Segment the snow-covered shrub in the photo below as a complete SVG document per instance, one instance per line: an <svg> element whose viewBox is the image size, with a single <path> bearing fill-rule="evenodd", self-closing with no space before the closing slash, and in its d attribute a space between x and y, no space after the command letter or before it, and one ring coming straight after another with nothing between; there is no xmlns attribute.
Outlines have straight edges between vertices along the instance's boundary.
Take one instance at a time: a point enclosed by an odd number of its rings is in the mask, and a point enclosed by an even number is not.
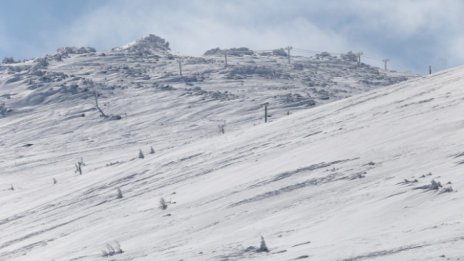
<svg viewBox="0 0 464 261"><path fill-rule="evenodd" d="M341 59L345 61L356 62L358 61L358 56L354 53L351 51L350 51L345 54L341 54Z"/></svg>
<svg viewBox="0 0 464 261"><path fill-rule="evenodd" d="M227 50L228 55L233 56L253 55L256 54L252 50L246 47L240 47L238 48L232 48Z"/></svg>
<svg viewBox="0 0 464 261"><path fill-rule="evenodd" d="M326 52L323 52L316 54L316 58L322 60L330 60L334 58L330 53Z"/></svg>
<svg viewBox="0 0 464 261"><path fill-rule="evenodd" d="M91 53L95 53L96 51L96 49L92 47L80 47L77 51L78 54Z"/></svg>
<svg viewBox="0 0 464 261"><path fill-rule="evenodd" d="M169 207L168 206L166 202L163 197L159 199L161 200L159 201L160 205L160 207L159 205L160 209L165 210Z"/></svg>
<svg viewBox="0 0 464 261"><path fill-rule="evenodd" d="M3 57L2 63L5 64L9 64L16 63L16 62L13 57L5 57L4 59Z"/></svg>
<svg viewBox="0 0 464 261"><path fill-rule="evenodd" d="M155 55L160 52L167 54L170 49L169 42L162 38L156 35L150 34L148 36L138 40L134 43L130 44L120 48L115 48L111 50L116 51L121 51L129 53L136 54L142 56L151 55Z"/></svg>
<svg viewBox="0 0 464 261"><path fill-rule="evenodd" d="M446 187L445 187L439 191L441 192L439 193L446 193L453 192L454 191L452 187L450 186Z"/></svg>
<svg viewBox="0 0 464 261"><path fill-rule="evenodd" d="M416 189L433 190L438 190L443 187L441 183L438 181L432 180L430 184L417 187L413 188Z"/></svg>
<svg viewBox="0 0 464 261"><path fill-rule="evenodd" d="M0 117L5 117L6 115L12 111L13 110L9 108L7 107L6 107L5 103L0 103Z"/></svg>
<svg viewBox="0 0 464 261"><path fill-rule="evenodd" d="M73 47L65 47L57 49L56 53L62 56L67 57L70 55L68 54L78 54L95 53L96 51L96 49L92 47L79 47L81 48Z"/></svg>
<svg viewBox="0 0 464 261"><path fill-rule="evenodd" d="M43 68L43 67L47 67L49 64L47 59L45 58L37 58L35 61L37 64L38 65Z"/></svg>
<svg viewBox="0 0 464 261"><path fill-rule="evenodd" d="M419 181L416 179L410 180L406 179L405 178L403 182L400 183L403 184L407 184L416 183Z"/></svg>
<svg viewBox="0 0 464 261"><path fill-rule="evenodd" d="M226 121L223 121L223 123L218 124L218 129L220 134L225 134L225 131Z"/></svg>
<svg viewBox="0 0 464 261"><path fill-rule="evenodd" d="M111 162L106 164L107 167L117 165L123 163L119 161L114 161L116 162Z"/></svg>
<svg viewBox="0 0 464 261"><path fill-rule="evenodd" d="M108 120L121 120L122 118L122 116L118 115L110 115L108 118Z"/></svg>
<svg viewBox="0 0 464 261"><path fill-rule="evenodd" d="M203 55L207 56L216 55L221 55L225 52L219 48L215 48L213 49L207 50Z"/></svg>
<svg viewBox="0 0 464 261"><path fill-rule="evenodd" d="M272 51L272 54L276 56L288 56L287 52L282 48L278 49L276 49Z"/></svg>
<svg viewBox="0 0 464 261"><path fill-rule="evenodd" d="M275 70L275 69L269 66L243 65L245 66L236 66L234 67L228 72L227 77L230 79L234 79L238 76L244 76L255 75L260 76L267 79L284 78L288 75L279 70Z"/></svg>
<svg viewBox="0 0 464 261"><path fill-rule="evenodd" d="M102 255L103 257L107 257L112 256L117 254L121 254L125 251L122 250L118 241L115 241L112 245L108 243L105 245L105 249L103 250L102 251Z"/></svg>
<svg viewBox="0 0 464 261"><path fill-rule="evenodd" d="M437 190L442 187L442 184L438 181L432 180L430 185L430 189L435 190Z"/></svg>
<svg viewBox="0 0 464 261"><path fill-rule="evenodd" d="M208 50L204 53L205 56L218 55L224 55L227 51L227 55L232 56L238 56L240 57L246 55L253 55L255 54L254 51L253 51L246 47L241 47L239 48L233 48L221 50L220 48L216 48Z"/></svg>
<svg viewBox="0 0 464 261"><path fill-rule="evenodd" d="M317 105L313 98L309 96L309 97L302 96L301 94L295 93L288 93L284 95L279 95L275 97L282 102L284 104L288 106L304 106L309 107Z"/></svg>
<svg viewBox="0 0 464 261"><path fill-rule="evenodd" d="M261 239L260 246L257 250L257 252L269 252L269 250L267 246L263 236L261 236Z"/></svg>
<svg viewBox="0 0 464 261"><path fill-rule="evenodd" d="M263 236L261 236L261 239L259 248L258 248L254 246L250 246L245 249L245 252L256 252L258 253L269 252L269 250Z"/></svg>
<svg viewBox="0 0 464 261"><path fill-rule="evenodd" d="M46 72L42 70L41 70L40 66L36 66L36 65L30 68L30 73L29 71L30 75L40 76L38 77L40 77L46 74Z"/></svg>
<svg viewBox="0 0 464 261"><path fill-rule="evenodd" d="M94 53L96 52L95 48L91 47L78 47L80 48L74 47L64 47L56 50L56 53L47 55L46 58L49 60L54 60L60 62L65 58L69 58L70 53L71 54L79 54Z"/></svg>
<svg viewBox="0 0 464 261"><path fill-rule="evenodd" d="M141 149L139 151L138 158L143 159L144 159L144 155Z"/></svg>
<svg viewBox="0 0 464 261"><path fill-rule="evenodd" d="M120 188L117 188L117 194L116 198L119 199L123 198L123 196L122 192Z"/></svg>
<svg viewBox="0 0 464 261"><path fill-rule="evenodd" d="M296 70L304 70L305 66L304 64L300 63L292 63L293 69Z"/></svg>
<svg viewBox="0 0 464 261"><path fill-rule="evenodd" d="M151 145L150 150L150 154L155 154L155 151L153 147Z"/></svg>

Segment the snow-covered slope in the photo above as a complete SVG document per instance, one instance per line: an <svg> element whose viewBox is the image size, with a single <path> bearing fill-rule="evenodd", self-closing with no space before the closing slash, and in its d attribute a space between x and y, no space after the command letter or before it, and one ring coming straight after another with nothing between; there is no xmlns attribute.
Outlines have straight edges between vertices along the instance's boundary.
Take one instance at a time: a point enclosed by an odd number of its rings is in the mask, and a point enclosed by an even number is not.
<svg viewBox="0 0 464 261"><path fill-rule="evenodd" d="M72 54L60 61L31 61L10 66L28 67L9 74L5 71L0 76L2 97L6 102L4 115L0 122L0 260L106 260L101 251L119 243L123 252L110 256L111 260L332 260L458 260L464 256L463 170L464 98L464 67L359 94L352 97L293 113L298 106L272 99L271 114L275 115L270 123L262 123L260 103L278 95L282 89L271 88L291 79L268 81L255 75L243 81L243 86L231 84L216 71L209 81L191 83L168 73L177 69L177 62L168 56L155 58L164 66L150 68L152 61L126 67L118 67L133 54L113 52L104 55L96 53ZM123 116L120 120L102 119L94 108L93 90L95 86L100 94L99 103L106 113ZM256 252L261 236L265 237L270 252ZM75 164L82 159L85 164L80 175L75 172ZM223 120L227 120L224 135L217 131ZM167 210L159 209L161 197L167 202ZM295 86L299 86L295 71L291 71ZM204 70L203 65L195 64L196 72ZM201 91L192 90L201 83ZM157 152L150 155L150 146ZM145 157L139 159L139 149ZM106 68L104 73L95 68ZM214 80L220 90L216 92Z"/></svg>

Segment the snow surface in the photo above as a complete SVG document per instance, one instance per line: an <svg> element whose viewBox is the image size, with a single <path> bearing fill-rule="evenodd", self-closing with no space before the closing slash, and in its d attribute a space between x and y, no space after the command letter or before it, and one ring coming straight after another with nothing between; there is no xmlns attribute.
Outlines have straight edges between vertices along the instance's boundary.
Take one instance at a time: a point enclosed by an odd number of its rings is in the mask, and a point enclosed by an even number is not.
<svg viewBox="0 0 464 261"><path fill-rule="evenodd" d="M229 66L225 68L220 57L184 57L183 77L177 76L177 57L123 52L116 50L104 53L67 54L61 61L53 56L0 67L0 96L7 109L0 121L0 260L346 260L464 260L463 166L464 158L463 132L464 68L458 68L426 77L413 77L334 58L326 60L296 56L289 67L286 57L264 56L229 57ZM122 116L120 120L102 119L94 106L94 90L100 93L99 102L105 113ZM107 244L116 247L118 241L123 252L107 257L101 255ZM263 123L261 105L270 101L271 123ZM261 235L271 252L257 252ZM75 173L75 164L83 158L82 176ZM384 88L376 88L407 78L414 79ZM167 200L167 210L159 209L160 198ZM217 127L225 121L225 134L220 134ZM441 183L442 187L430 187L432 180ZM144 159L138 158L140 148L144 154ZM308 74L313 86L306 85ZM150 155L150 146L157 152Z"/></svg>

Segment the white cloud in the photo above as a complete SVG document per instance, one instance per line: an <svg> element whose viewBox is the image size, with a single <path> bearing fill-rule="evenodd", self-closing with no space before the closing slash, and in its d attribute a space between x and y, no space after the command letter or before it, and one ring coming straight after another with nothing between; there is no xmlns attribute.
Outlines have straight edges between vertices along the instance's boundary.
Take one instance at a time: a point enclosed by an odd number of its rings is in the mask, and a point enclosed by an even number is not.
<svg viewBox="0 0 464 261"><path fill-rule="evenodd" d="M430 0L379 0L375 1L357 0L347 1L337 6L341 13L352 14L360 21L363 28L372 30L391 29L395 34L406 36L416 33L420 33L425 29L435 30L441 28L446 27L450 29L456 29L463 20L460 13L464 6L464 2L457 0L444 0L440 1Z"/></svg>
<svg viewBox="0 0 464 261"><path fill-rule="evenodd" d="M283 21L277 21L271 23L267 19L277 12L278 5L263 5L264 1L232 1L228 2L210 1L176 2L172 4L161 4L144 0L140 1L113 1L89 14L84 15L69 28L60 33L60 42L84 45L99 45L108 48L128 42L150 33L160 35L170 41L172 47L182 53L199 55L209 48L218 47L246 46L256 49L265 49L283 47L290 44L302 47L316 49L338 50L347 48L344 39L331 30L323 30L303 17L296 17ZM260 11L264 17L264 20L259 20ZM270 1L277 3L282 1Z"/></svg>
<svg viewBox="0 0 464 261"><path fill-rule="evenodd" d="M459 35L454 40L449 43L449 46L447 46L448 54L448 62L451 64L458 64L463 62L464 60L464 35Z"/></svg>
<svg viewBox="0 0 464 261"><path fill-rule="evenodd" d="M210 48L219 47L223 48L244 46L256 49L271 49L290 45L300 48L322 51L343 52L350 50L356 51L360 50L379 59L389 56L392 65L403 64L402 68L413 67L418 70L430 63L454 65L464 62L464 58L461 50L463 17L460 12L464 9L464 2L459 0L378 0L374 1L362 0L341 1L321 0L230 0L226 1L204 0L183 1L179 0L114 0L105 2L93 11L82 14L69 26L63 24L63 29L58 31L43 29L45 43L37 45L48 52L62 46L71 45L90 45L102 50L120 46L151 33L164 37L170 42L172 48L182 54L199 55Z"/></svg>

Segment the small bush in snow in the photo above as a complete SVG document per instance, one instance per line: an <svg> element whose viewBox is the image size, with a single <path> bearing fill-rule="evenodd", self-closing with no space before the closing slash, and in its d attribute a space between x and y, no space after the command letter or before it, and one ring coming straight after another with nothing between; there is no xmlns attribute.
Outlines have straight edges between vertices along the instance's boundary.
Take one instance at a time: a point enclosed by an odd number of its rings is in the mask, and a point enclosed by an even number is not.
<svg viewBox="0 0 464 261"><path fill-rule="evenodd" d="M37 66L38 65L43 68L43 67L47 67L49 64L46 58L38 58L34 60L36 61L34 62L37 62Z"/></svg>
<svg viewBox="0 0 464 261"><path fill-rule="evenodd" d="M153 147L150 147L150 154L155 154L155 151Z"/></svg>
<svg viewBox="0 0 464 261"><path fill-rule="evenodd" d="M404 183L407 184L413 183L417 183L419 181L416 179L412 180L404 179Z"/></svg>
<svg viewBox="0 0 464 261"><path fill-rule="evenodd" d="M416 189L433 190L438 190L443 187L441 183L438 181L432 180L430 184L429 185L425 185L413 188Z"/></svg>
<svg viewBox="0 0 464 261"><path fill-rule="evenodd" d="M453 192L454 191L452 187L450 186L446 187L445 187L439 191L441 192L439 193L444 193Z"/></svg>
<svg viewBox="0 0 464 261"><path fill-rule="evenodd" d="M358 56L354 53L351 51L350 51L345 54L341 54L341 59L345 61L357 62L358 60Z"/></svg>
<svg viewBox="0 0 464 261"><path fill-rule="evenodd" d="M168 206L165 200L163 199L165 198L161 198L160 201L160 209L165 210L169 207Z"/></svg>
<svg viewBox="0 0 464 261"><path fill-rule="evenodd" d="M118 254L122 254L123 252L118 241L115 241L112 245L108 243L105 245L105 249L103 250L102 251L102 255L103 257L107 257L112 256Z"/></svg>
<svg viewBox="0 0 464 261"><path fill-rule="evenodd" d="M276 49L272 51L272 54L276 56L286 56L284 57L288 56L287 52L282 48L278 49Z"/></svg>
<svg viewBox="0 0 464 261"><path fill-rule="evenodd" d="M16 62L13 57L5 57L4 59L3 57L2 63L5 64L9 64L16 63Z"/></svg>
<svg viewBox="0 0 464 261"><path fill-rule="evenodd" d="M226 123L224 120L224 122L218 125L218 130L220 134L225 134L225 131Z"/></svg>
<svg viewBox="0 0 464 261"><path fill-rule="evenodd" d="M432 176L432 173L429 173L427 174L426 175L424 174L419 177L424 178L428 176Z"/></svg>
<svg viewBox="0 0 464 261"><path fill-rule="evenodd" d="M11 184L10 189L12 191L14 191L15 190L13 184Z"/></svg>
<svg viewBox="0 0 464 261"><path fill-rule="evenodd" d="M6 107L5 103L0 103L0 116L6 116L8 113L12 111L12 109Z"/></svg>
<svg viewBox="0 0 464 261"><path fill-rule="evenodd" d="M269 250L267 246L263 236L261 236L261 239L260 246L257 250L257 252L269 252Z"/></svg>
<svg viewBox="0 0 464 261"><path fill-rule="evenodd" d="M120 188L117 188L117 199L119 199L123 198L123 196L122 192Z"/></svg>
<svg viewBox="0 0 464 261"><path fill-rule="evenodd" d="M57 182L56 178L53 178L53 184L57 184Z"/></svg>
<svg viewBox="0 0 464 261"><path fill-rule="evenodd" d="M138 158L143 159L144 159L144 155L142 151L143 150L139 150L139 153Z"/></svg>
<svg viewBox="0 0 464 261"><path fill-rule="evenodd" d="M438 182L434 180L432 180L430 185L430 189L435 190L437 190L442 187L442 185L438 180Z"/></svg>

